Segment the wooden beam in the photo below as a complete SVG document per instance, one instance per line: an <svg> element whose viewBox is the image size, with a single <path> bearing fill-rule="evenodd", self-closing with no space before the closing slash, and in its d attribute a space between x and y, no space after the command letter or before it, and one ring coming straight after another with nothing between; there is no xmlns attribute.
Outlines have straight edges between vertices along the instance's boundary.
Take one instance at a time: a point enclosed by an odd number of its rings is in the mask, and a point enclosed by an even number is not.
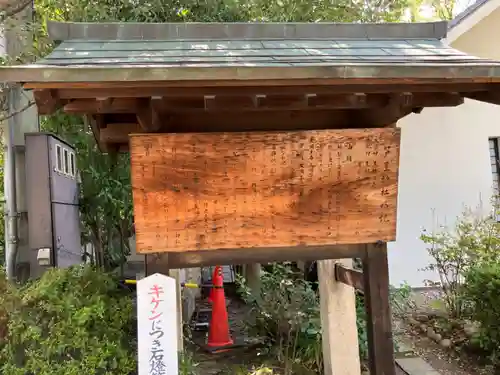
<svg viewBox="0 0 500 375"><path fill-rule="evenodd" d="M104 153L109 153L115 154L119 152L120 145L115 143L105 142L101 141L101 135L102 131L106 129L106 124L105 120L104 115L99 114L97 115L84 115L89 124L97 144L100 151Z"/></svg>
<svg viewBox="0 0 500 375"><path fill-rule="evenodd" d="M256 107L262 109L275 109L282 108L286 109L301 108L307 108L308 104L307 95L281 94L276 95L257 95L255 99Z"/></svg>
<svg viewBox="0 0 500 375"><path fill-rule="evenodd" d="M379 93L386 94L406 92L421 92L425 93L448 92L457 92L461 93L494 90L491 86L500 87L498 84L477 83L473 84L454 83L440 84L415 84L409 83L405 85L383 84L372 85L366 84L350 84L324 85L315 85L310 82L308 84L296 85L282 85L276 84L272 86L261 84L253 86L249 85L236 87L219 85L191 87L169 87L164 85L142 84L142 86L119 86L111 83L81 87L73 87L61 84L56 86L58 94L61 99L75 99L105 97L123 98L152 97L168 97L172 98L214 96L221 95L226 96L273 95L324 94L329 95L351 93Z"/></svg>
<svg viewBox="0 0 500 375"><path fill-rule="evenodd" d="M64 110L66 113L77 114L93 114L116 113L136 113L139 108L139 100L136 98L104 98L102 99L77 99L71 101L64 106Z"/></svg>
<svg viewBox="0 0 500 375"><path fill-rule="evenodd" d="M365 78L353 79L337 78L327 79L323 78L317 79L305 78L301 79L231 80L162 81L134 81L88 82L28 82L23 85L27 89L87 89L91 90L102 89L140 89L151 88L172 91L195 88L212 88L217 87L228 88L257 87L261 88L268 87L284 88L289 87L331 87L336 86L340 88L336 92L366 92L356 88L369 86L378 93L382 88L385 93L408 91L410 87L420 87L420 91L437 91L428 88L442 87L447 89L442 91L466 91L475 90L479 87L483 87L483 90L498 88L500 83L492 82L491 77L473 78L468 78L451 80L447 78L411 79L385 79L375 78L371 79ZM454 90L453 87L463 86L463 90ZM178 96L175 92L173 96Z"/></svg>
<svg viewBox="0 0 500 375"><path fill-rule="evenodd" d="M129 138L129 134L135 133L139 133L143 132L142 128L138 124L134 123L110 123L104 128L100 130L100 134L99 141L104 144L109 143L128 144Z"/></svg>
<svg viewBox="0 0 500 375"><path fill-rule="evenodd" d="M293 129L297 130L318 129L353 128L357 127L357 123L352 123L347 111L343 110L334 111L330 110L319 110L317 111L276 111L260 112L256 111L246 112L216 112L212 111L202 112L185 112L169 114L167 119L161 118L163 124L169 123L169 128L161 131L170 132L223 132L246 131L256 131ZM104 142L128 143L128 134L144 132L141 127L137 124L135 116L131 116L130 122L123 122L115 121L108 123L106 129L102 134Z"/></svg>
<svg viewBox="0 0 500 375"><path fill-rule="evenodd" d="M38 113L41 115L49 115L53 113L62 107L62 100L58 97L57 90L49 89L51 90L33 90L33 94L36 104L38 108Z"/></svg>
<svg viewBox="0 0 500 375"><path fill-rule="evenodd" d="M225 97L187 98L163 98L159 107L169 109L168 113L158 112L158 124L169 124L169 128L157 129L167 132L220 132L282 130L286 128L293 130L384 127L397 122L401 117L413 112L418 113L418 108L412 106L457 105L463 101L460 93L413 93L403 96L409 108L404 106L404 100L399 96L385 107L352 110L346 109L339 110L318 109L313 111L305 110L269 110L265 111L245 110L254 104L250 96L233 98ZM128 150L128 134L145 132L139 125L135 115L123 113L134 111L139 107L135 98L114 98L110 103L113 116L106 116L110 121L102 131L99 139L102 144L111 143L119 143L124 151ZM308 101L332 99L339 107L343 101L346 106L353 100L360 106L378 105L388 101L386 95L357 94L353 95L309 96ZM66 105L72 113L83 112L96 107L98 102L80 99ZM174 106L190 105L208 109L206 110L179 111ZM220 110L230 105L234 110ZM132 122L121 122L123 118Z"/></svg>
<svg viewBox="0 0 500 375"><path fill-rule="evenodd" d="M159 253L157 254L149 254L145 255L145 275L148 276L152 275L156 273L160 273L166 275L167 275L171 267L169 260L169 253Z"/></svg>
<svg viewBox="0 0 500 375"><path fill-rule="evenodd" d="M371 127L375 125L388 124L392 124L397 122L401 118L412 112L413 100L413 94L409 92L404 92L400 93L391 94L387 103L384 107L372 109L365 109L354 112L352 112L353 122L360 124L363 127Z"/></svg>
<svg viewBox="0 0 500 375"><path fill-rule="evenodd" d="M464 103L464 96L457 92L432 92L430 93L412 93L413 97L411 105L412 108L423 107L452 107L460 105Z"/></svg>
<svg viewBox="0 0 500 375"><path fill-rule="evenodd" d="M327 246L306 246L284 247L269 247L255 248L250 251L243 251L239 248L231 249L203 251L191 251L184 253L168 253L168 258L164 258L162 253L148 254L146 258L150 268L156 270L161 269L167 265L173 268L189 268L207 266L213 266L223 264L230 265L277 262L301 260L308 261L326 259L335 259L361 257L364 253L365 249L365 245L339 245L333 246L329 245ZM168 259L168 263L162 264L164 259Z"/></svg>
<svg viewBox="0 0 500 375"><path fill-rule="evenodd" d="M487 91L482 91L474 92L462 93L463 96L467 98L483 102L485 102L498 105L499 103L500 105L500 91L494 90L489 90Z"/></svg>
<svg viewBox="0 0 500 375"><path fill-rule="evenodd" d="M167 97L160 99L162 104L157 106L161 112L173 113L187 111L213 111L214 113L229 112L276 110L281 110L370 109L384 108L397 106L399 108L456 106L463 103L463 97L457 93L405 93L401 95L373 94L358 93L350 94L313 94L265 95L227 96L223 95L198 97L172 98ZM64 109L66 113L91 114L97 114L142 113L148 106L147 99L133 98L99 98L97 99L76 99L65 105Z"/></svg>
<svg viewBox="0 0 500 375"><path fill-rule="evenodd" d="M396 123L399 118L386 116L375 117L376 122L369 123L370 117L364 119L359 116L361 110L354 111L344 110L325 110L305 111L275 111L261 112L257 111L243 112L221 112L215 111L170 113L166 119L162 118L162 124L170 124L168 129L161 128L162 132L183 133L210 132L278 131L283 129L296 130L311 130L326 129L388 127ZM133 115L128 122L119 122L123 119L113 119L113 123L108 122L106 128L101 130L101 142L120 143L125 153L128 149L128 135L132 133L141 133L145 131L136 123L136 119ZM412 109L408 109L409 114ZM378 114L384 115L380 111Z"/></svg>
<svg viewBox="0 0 500 375"><path fill-rule="evenodd" d="M158 111L158 107L161 102L160 98L149 98L145 99L141 99L139 103L139 108L137 112L137 120L139 124L144 132L155 132L160 129L162 124L160 118Z"/></svg>
<svg viewBox="0 0 500 375"><path fill-rule="evenodd" d="M231 109L232 110L241 110L239 111L255 109L256 108L256 104L253 96L247 95L243 96L210 95L212 96L204 96L205 104L205 109L210 111L225 110Z"/></svg>
<svg viewBox="0 0 500 375"><path fill-rule="evenodd" d="M326 108L333 107L341 109L350 109L373 108L385 106L389 97L385 94L376 94L354 93L352 94L315 94L310 96L308 103L310 107L321 108Z"/></svg>
<svg viewBox="0 0 500 375"><path fill-rule="evenodd" d="M162 98L161 110L174 112L198 110L221 111L240 112L244 110L270 110L283 109L287 110L294 109L298 110L315 109L347 109L372 108L384 106L388 100L388 96L384 94L334 94L330 95L322 94L274 95L227 96L223 95L187 98ZM76 99L65 105L64 110L68 113L137 113L144 105L139 98L114 98L102 101L90 99Z"/></svg>
<svg viewBox="0 0 500 375"><path fill-rule="evenodd" d="M453 107L462 104L464 100L462 95L456 92L444 93L440 92L424 93L414 93L406 92L404 93L393 94L385 107L379 107L371 109L364 109L353 113L353 122L357 123L365 127L371 127L375 125L396 123L397 121L411 113L420 113L423 107Z"/></svg>
<svg viewBox="0 0 500 375"><path fill-rule="evenodd" d="M366 246L365 254L363 260L363 271L365 290L364 295L367 319L368 346L369 356L369 369L371 375L395 375L394 346L392 332L392 318L389 297L389 279L387 253L387 243L379 243Z"/></svg>
<svg viewBox="0 0 500 375"><path fill-rule="evenodd" d="M336 280L352 287L359 291L364 291L364 286L363 273L360 271L345 267L339 263L335 263L335 276Z"/></svg>
<svg viewBox="0 0 500 375"><path fill-rule="evenodd" d="M317 262L318 264L318 273L320 304L320 312L322 335L322 341L324 372L325 375L361 375L361 367L358 346L358 336L356 318L356 309L355 292L353 288L335 280L335 269L336 261L332 260L321 260ZM352 259L344 259L340 261L343 266L348 267L352 267Z"/></svg>

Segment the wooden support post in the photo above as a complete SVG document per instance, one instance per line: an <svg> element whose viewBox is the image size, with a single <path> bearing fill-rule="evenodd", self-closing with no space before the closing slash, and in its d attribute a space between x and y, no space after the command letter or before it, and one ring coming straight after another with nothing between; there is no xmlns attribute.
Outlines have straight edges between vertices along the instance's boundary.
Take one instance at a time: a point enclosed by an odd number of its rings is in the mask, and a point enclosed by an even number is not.
<svg viewBox="0 0 500 375"><path fill-rule="evenodd" d="M339 261L331 260L324 260L318 261L318 273L320 296L320 308L322 332L322 339L325 375L360 375L361 369L358 347L358 337L356 321L355 294L355 290L351 287L335 280L335 263L338 262L347 267L352 267L352 259L344 259Z"/></svg>
<svg viewBox="0 0 500 375"><path fill-rule="evenodd" d="M252 295L256 298L260 298L260 292L261 282L260 278L261 270L261 266L258 262L253 264L247 264L243 267L245 267L245 276L247 283L247 285L251 290Z"/></svg>
<svg viewBox="0 0 500 375"><path fill-rule="evenodd" d="M184 349L183 344L183 327L182 304L181 282L180 277L180 269L169 269L169 276L176 280L176 296L175 296L177 303L177 310L178 340L178 351L182 353Z"/></svg>
<svg viewBox="0 0 500 375"><path fill-rule="evenodd" d="M170 269L168 259L169 253L160 253L158 254L145 255L146 275L147 277L155 273L158 273L172 277L176 280L176 296L177 306L178 346L179 353L183 351L183 331L182 308L182 296L181 292L180 269Z"/></svg>
<svg viewBox="0 0 500 375"><path fill-rule="evenodd" d="M370 375L395 375L395 369L394 348L392 332L392 320L389 297L389 281L387 251L387 244L385 243L367 245L363 262L364 289L365 303L367 315L367 326Z"/></svg>

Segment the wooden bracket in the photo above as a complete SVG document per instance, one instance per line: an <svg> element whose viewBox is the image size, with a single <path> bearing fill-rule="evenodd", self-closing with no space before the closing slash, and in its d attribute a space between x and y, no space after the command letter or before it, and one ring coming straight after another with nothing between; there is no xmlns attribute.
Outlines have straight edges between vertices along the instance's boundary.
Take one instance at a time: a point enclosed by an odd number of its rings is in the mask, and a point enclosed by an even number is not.
<svg viewBox="0 0 500 375"><path fill-rule="evenodd" d="M363 272L359 271L342 266L340 263L335 263L335 276L336 280L345 284L353 287L360 292L364 292L364 285Z"/></svg>
<svg viewBox="0 0 500 375"><path fill-rule="evenodd" d="M53 113L58 110L62 106L62 102L59 98L56 90L52 89L37 89L33 90L33 94L36 104L38 108L38 113L41 115L49 115Z"/></svg>
<svg viewBox="0 0 500 375"><path fill-rule="evenodd" d="M154 132L158 131L161 127L161 122L158 111L159 104L161 103L161 99L153 97L154 98L141 99L140 101L139 108L136 114L138 123L145 132Z"/></svg>
<svg viewBox="0 0 500 375"><path fill-rule="evenodd" d="M106 130L106 125L104 115L85 115L86 118L90 126L95 139L100 151L106 153L112 154L118 152L119 148L119 144L109 144L101 141L101 131Z"/></svg>
<svg viewBox="0 0 500 375"><path fill-rule="evenodd" d="M109 110L108 109L112 107L112 104L114 100L113 98L105 97L103 98L96 98L96 107L97 113L105 113Z"/></svg>

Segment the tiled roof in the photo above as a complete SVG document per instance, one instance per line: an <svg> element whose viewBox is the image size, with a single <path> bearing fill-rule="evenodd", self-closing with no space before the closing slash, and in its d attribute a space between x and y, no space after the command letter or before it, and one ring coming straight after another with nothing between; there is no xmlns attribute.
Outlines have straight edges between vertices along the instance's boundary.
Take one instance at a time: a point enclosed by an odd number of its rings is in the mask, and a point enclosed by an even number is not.
<svg viewBox="0 0 500 375"><path fill-rule="evenodd" d="M20 67L0 68L0 81L21 82L69 82L203 80L342 79L356 78L397 79L460 79L500 77L500 63L471 56L447 46L441 40L446 36L447 22L427 23L347 24L317 23L173 23L167 24L129 23L96 24L80 23L49 23L49 34L54 40L63 41L51 54L34 64Z"/></svg>
<svg viewBox="0 0 500 375"><path fill-rule="evenodd" d="M310 39L296 39L228 40L209 41L205 40L173 41L145 40L123 40L107 41L73 40L64 42L37 64L56 66L109 66L113 65L128 66L140 65L161 66L258 66L331 65L347 64L388 63L397 65L418 63L420 64L477 63L481 60L449 47L439 40L433 39Z"/></svg>

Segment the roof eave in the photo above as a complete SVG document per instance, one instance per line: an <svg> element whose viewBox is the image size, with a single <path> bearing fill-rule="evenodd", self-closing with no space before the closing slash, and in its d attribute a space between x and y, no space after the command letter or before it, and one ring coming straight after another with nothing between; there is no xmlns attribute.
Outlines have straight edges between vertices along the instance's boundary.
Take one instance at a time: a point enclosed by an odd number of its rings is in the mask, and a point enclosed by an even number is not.
<svg viewBox="0 0 500 375"><path fill-rule="evenodd" d="M143 82L146 87L149 82L200 81L283 81L312 79L317 80L340 80L344 81L357 80L385 81L390 80L406 82L414 81L437 80L441 81L450 80L478 80L496 82L500 80L500 63L494 62L490 63L448 64L443 63L429 64L375 64L371 62L366 64L336 65L331 64L319 65L303 65L278 64L272 67L246 66L202 66L198 65L184 66L84 66L59 67L34 65L24 66L0 67L0 81L6 82L23 83L33 82L58 84L84 82Z"/></svg>

